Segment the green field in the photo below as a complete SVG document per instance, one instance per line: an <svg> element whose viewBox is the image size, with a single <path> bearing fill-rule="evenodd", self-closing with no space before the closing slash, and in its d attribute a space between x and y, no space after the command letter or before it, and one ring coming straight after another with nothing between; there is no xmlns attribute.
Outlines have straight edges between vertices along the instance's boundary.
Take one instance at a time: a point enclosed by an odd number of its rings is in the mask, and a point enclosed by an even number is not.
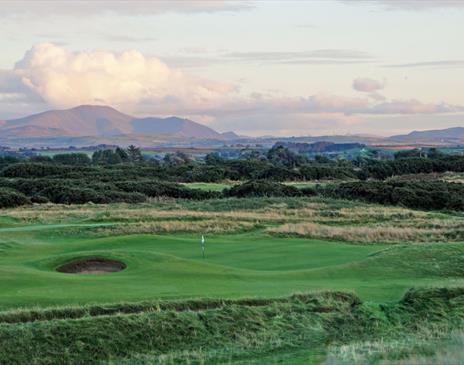
<svg viewBox="0 0 464 365"><path fill-rule="evenodd" d="M240 182L225 182L223 183L184 183L183 185L193 189L198 189L208 191L215 191L220 192L224 190L225 188L229 188L239 183ZM285 184L299 188L313 188L318 185L323 185L329 183L325 181L321 182L317 182L311 181L312 182L305 181L307 182L286 182Z"/></svg>
<svg viewBox="0 0 464 365"><path fill-rule="evenodd" d="M235 184L236 183L184 183L183 185L193 189L198 189L208 191L218 191L218 192L222 191L226 188L229 188Z"/></svg>
<svg viewBox="0 0 464 365"><path fill-rule="evenodd" d="M441 255L434 263L441 267L447 265L449 270L459 270L460 259L453 268L451 258L464 255L464 246L458 245L444 247L440 245L429 245L425 247L394 247L388 250L386 245L349 245L344 243L315 240L274 238L255 233L224 236L207 236L207 258L202 260L198 235L136 235L89 239L77 236L67 237L66 230L69 225L48 227L39 225L31 227L2 229L2 256L0 260L0 305L4 308L23 306L66 304L108 303L118 301L133 301L165 298L215 297L228 298L258 296L278 296L301 292L331 289L354 291L367 301L381 302L398 299L408 287L420 285L442 285L447 282L462 283L461 277L450 278L438 269L428 267L430 254ZM58 273L54 268L74 258L94 255L120 259L127 264L127 269L121 272L102 275L78 275ZM414 261L418 268L412 270L407 261Z"/></svg>
<svg viewBox="0 0 464 365"><path fill-rule="evenodd" d="M33 342L20 342L20 338L37 338L50 336L60 326L69 326L68 339L75 345L78 338L89 346L101 346L85 335L86 331L99 331L110 326L132 326L139 331L158 331L143 323L154 316L166 326L174 326L173 320L194 326L197 316L207 316L210 325L224 326L223 316L250 316L261 324L245 329L243 334L246 345L227 345L231 335L207 333L225 343L210 346L199 340L187 346L203 346L206 352L200 355L189 347L187 355L171 345L161 346L161 338L141 347L132 339L124 352L114 351L110 340L100 340L110 347L103 354L94 349L86 361L107 360L114 355L124 364L228 363L239 364L319 364L326 356L326 341L351 341L356 330L352 322L344 335L330 331L332 321L343 321L360 316L356 325L366 327L370 317L378 321L376 337L393 331L382 322L379 305L395 305L410 287L464 287L464 247L462 243L461 217L457 214L413 211L406 209L313 198L263 198L258 199L225 199L199 202L164 200L135 205L126 204L69 206L43 205L3 210L0 220L0 339L9 352L18 347L30 348L27 356L35 356L37 364L76 363L43 359L44 353L50 354L54 346L72 346L58 339L49 346ZM57 267L74 259L93 256L111 258L125 262L127 269L114 273L78 275L56 272ZM230 305L238 312L218 304L201 304L207 298L221 300L284 298L296 293L311 295L302 302L280 299L253 308L239 303ZM213 307L203 312L161 310L159 314L150 314L159 300L166 303L199 300L200 306ZM350 313L339 297L316 299L324 291L352 293L364 302L360 308ZM81 311L128 312L127 317L118 315L82 317ZM313 314L299 318L296 313L308 311L310 302L322 306ZM206 258L202 257L200 243L201 234L206 235ZM51 320L28 323L36 315L49 316ZM75 348L68 356L83 356L83 349ZM326 316L316 314L328 306L335 306ZM168 353L172 361L160 361L159 354ZM340 357L340 350L334 348L332 358ZM296 330L300 321L308 321L302 329ZM277 317L268 317L275 309Z"/></svg>

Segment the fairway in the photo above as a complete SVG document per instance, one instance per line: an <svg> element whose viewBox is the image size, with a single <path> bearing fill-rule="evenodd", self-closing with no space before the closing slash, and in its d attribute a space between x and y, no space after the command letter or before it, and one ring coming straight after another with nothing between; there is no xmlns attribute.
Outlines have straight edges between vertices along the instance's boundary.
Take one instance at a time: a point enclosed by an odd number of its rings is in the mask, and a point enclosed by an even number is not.
<svg viewBox="0 0 464 365"><path fill-rule="evenodd" d="M344 290L353 291L366 301L381 302L399 299L405 290L413 286L459 283L460 259L464 254L462 246L449 244L446 248L439 244L415 246L387 245L383 244L363 245L323 240L272 237L261 232L206 236L206 259L201 258L199 235L184 234L156 235L142 234L89 238L85 230L95 228L95 224L32 225L5 227L7 223L3 220L0 245L2 255L0 259L0 308L5 309L15 307L102 303L178 298L217 297L223 298L281 296L299 292L327 290ZM56 272L56 267L75 259L90 256L96 256L119 260L126 264L127 268L120 272L95 275L81 275ZM70 235L70 228L76 234Z"/></svg>

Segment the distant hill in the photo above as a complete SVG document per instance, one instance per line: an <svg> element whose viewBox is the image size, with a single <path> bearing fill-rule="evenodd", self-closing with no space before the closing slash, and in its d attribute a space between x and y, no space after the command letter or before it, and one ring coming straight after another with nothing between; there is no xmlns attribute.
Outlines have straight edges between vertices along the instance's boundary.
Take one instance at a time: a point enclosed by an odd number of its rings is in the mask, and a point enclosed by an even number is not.
<svg viewBox="0 0 464 365"><path fill-rule="evenodd" d="M66 110L53 110L13 120L0 121L0 137L5 138L30 138L53 137L57 138L66 137L89 137L106 138L136 135L153 136L167 138L178 138L187 139L192 138L225 140L237 136L231 132L222 134L208 127L193 121L176 117L162 118L153 117L137 118L120 112L113 108L106 106L84 105Z"/></svg>
<svg viewBox="0 0 464 365"><path fill-rule="evenodd" d="M134 133L141 134L146 134L157 135L161 134L166 135L172 135L178 137L209 139L222 139L224 136L210 128L190 120L176 117L160 118L149 117L147 118L135 119L131 120L131 124Z"/></svg>
<svg viewBox="0 0 464 365"><path fill-rule="evenodd" d="M408 143L429 142L442 143L464 143L464 127L453 127L455 128L450 128L438 130L414 131L408 134L402 135L391 136L389 140L397 142Z"/></svg>
<svg viewBox="0 0 464 365"><path fill-rule="evenodd" d="M226 139L231 139L229 140L244 138L244 137L239 136L239 135L232 131L227 131L229 132L224 132L220 134Z"/></svg>
<svg viewBox="0 0 464 365"><path fill-rule="evenodd" d="M93 106L87 105L65 110L54 110L41 113L14 120L7 120L5 124L0 127L1 132L11 136L23 137L58 136L103 136L123 134L127 134L132 132L130 121L135 118L122 113L110 107L102 106Z"/></svg>

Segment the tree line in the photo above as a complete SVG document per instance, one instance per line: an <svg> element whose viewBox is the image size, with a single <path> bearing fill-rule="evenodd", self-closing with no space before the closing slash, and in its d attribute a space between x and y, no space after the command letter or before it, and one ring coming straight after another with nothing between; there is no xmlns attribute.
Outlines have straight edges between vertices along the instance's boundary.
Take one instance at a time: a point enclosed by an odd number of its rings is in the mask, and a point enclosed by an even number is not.
<svg viewBox="0 0 464 365"><path fill-rule="evenodd" d="M139 203L151 197L169 197L177 199L205 199L235 197L284 196L308 196L317 195L336 198L361 200L374 203L403 206L420 209L436 209L463 210L464 185L435 181L395 181L388 178L393 176L448 171L464 172L464 156L443 155L435 151L398 153L394 160L384 161L364 157L353 161L335 161L319 155L313 161L301 154L297 154L282 146L277 146L265 152L247 151L238 159L227 160L215 153L208 154L201 162L183 153L166 154L161 161L146 158L136 146L125 149L120 148L97 151L91 156L81 153L59 154L52 157L40 156L21 158L8 156L0 157L0 208L20 206L25 204L50 202L59 204L106 203L122 202ZM187 182L219 182L226 180L234 180L243 182L222 192L214 192L191 189L180 183ZM299 189L280 183L286 181L323 180L353 181L325 185L312 188Z"/></svg>

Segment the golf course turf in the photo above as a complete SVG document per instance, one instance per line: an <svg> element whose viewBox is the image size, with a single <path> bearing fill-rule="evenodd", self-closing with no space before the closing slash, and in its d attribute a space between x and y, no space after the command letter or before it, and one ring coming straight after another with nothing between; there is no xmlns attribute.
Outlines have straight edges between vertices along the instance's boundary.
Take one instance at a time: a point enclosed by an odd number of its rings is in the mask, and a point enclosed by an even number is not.
<svg viewBox="0 0 464 365"><path fill-rule="evenodd" d="M330 344L412 335L429 332L430 325L443 333L458 327L463 318L464 246L459 242L362 242L272 234L269 229L290 222L321 221L328 227L343 227L345 223L358 225L387 224L394 226L405 221L426 222L430 217L422 213L370 206L359 212L344 202L301 201L302 206L284 207L282 200L272 200L258 208L247 208L230 213L224 202L170 202L143 206L86 206L76 207L42 206L6 211L0 220L0 363L19 364L32 360L33 364L261 364L320 364L326 357ZM459 216L432 213L431 217L457 234ZM165 231L145 232L153 221ZM205 258L201 249L201 234L205 236ZM253 200L235 203L252 207ZM189 204L190 210L175 204Z"/></svg>
<svg viewBox="0 0 464 365"><path fill-rule="evenodd" d="M272 237L258 232L206 237L206 258L202 259L198 235L173 234L169 235L132 235L96 238L66 234L67 225L49 227L39 226L0 230L2 255L0 259L0 308L5 308L42 305L103 303L173 298L216 297L222 298L276 296L322 290L344 290L356 292L364 300L378 302L399 299L409 287L421 285L459 284L464 270L464 248L458 244L394 245L360 245L309 239ZM89 256L102 257L123 262L127 267L124 271L103 275L69 275L57 272L56 268L64 263Z"/></svg>

